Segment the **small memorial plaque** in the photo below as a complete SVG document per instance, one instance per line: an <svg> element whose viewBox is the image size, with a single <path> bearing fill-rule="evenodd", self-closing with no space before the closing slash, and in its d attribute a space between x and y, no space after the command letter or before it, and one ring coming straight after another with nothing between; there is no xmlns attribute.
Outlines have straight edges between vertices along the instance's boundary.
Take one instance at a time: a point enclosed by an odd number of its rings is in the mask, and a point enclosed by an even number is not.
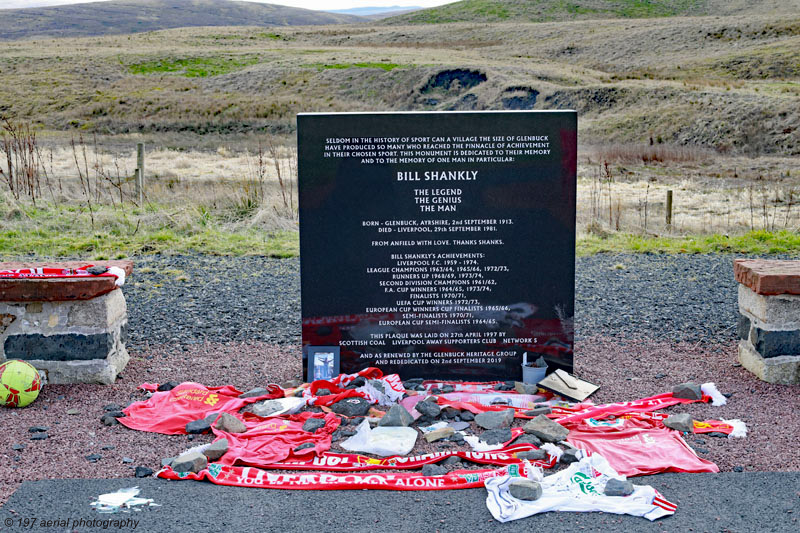
<svg viewBox="0 0 800 533"><path fill-rule="evenodd" d="M529 362L543 358L550 372L559 368L572 373L577 135L575 111L520 111L510 112L377 113L298 114L298 129L302 322L304 375L331 371L334 360L341 372L352 373L373 365L407 379L415 377L477 381L521 379L523 354Z"/></svg>

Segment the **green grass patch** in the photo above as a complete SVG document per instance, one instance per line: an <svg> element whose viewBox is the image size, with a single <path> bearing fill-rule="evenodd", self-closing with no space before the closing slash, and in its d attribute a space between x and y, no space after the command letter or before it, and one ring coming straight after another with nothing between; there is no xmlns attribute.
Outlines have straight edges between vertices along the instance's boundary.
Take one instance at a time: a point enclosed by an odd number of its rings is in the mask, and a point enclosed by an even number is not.
<svg viewBox="0 0 800 533"><path fill-rule="evenodd" d="M215 76L225 74L258 63L258 56L226 56L200 57L181 59L162 59L133 64L128 66L129 72L136 75L145 75L163 73L169 73L191 78Z"/></svg>
<svg viewBox="0 0 800 533"><path fill-rule="evenodd" d="M403 65L394 63L376 62L361 62L359 63L337 63L333 64L327 63L315 63L301 65L305 68L314 68L318 70L332 69L336 69L340 70L352 68L380 69L388 72L396 68L410 68L414 65Z"/></svg>
<svg viewBox="0 0 800 533"><path fill-rule="evenodd" d="M596 236L583 236L578 239L576 249L578 255L592 255L598 253L685 253L697 254L712 253L757 254L781 254L800 255L800 234L789 231L781 231L773 232L757 230L739 236L713 235L669 237L652 237L629 234L617 234L604 238Z"/></svg>

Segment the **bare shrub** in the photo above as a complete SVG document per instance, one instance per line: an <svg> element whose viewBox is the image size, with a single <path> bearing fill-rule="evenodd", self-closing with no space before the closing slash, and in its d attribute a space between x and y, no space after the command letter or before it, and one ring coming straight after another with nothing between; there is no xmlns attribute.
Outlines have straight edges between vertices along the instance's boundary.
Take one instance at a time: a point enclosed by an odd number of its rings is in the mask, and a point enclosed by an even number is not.
<svg viewBox="0 0 800 533"><path fill-rule="evenodd" d="M13 122L4 117L0 119L2 139L0 139L0 150L5 156L5 169L0 163L0 173L14 198L19 201L22 196L28 196L34 204L41 193L39 152L35 133L28 124Z"/></svg>
<svg viewBox="0 0 800 533"><path fill-rule="evenodd" d="M665 144L643 145L630 145L612 144L593 148L591 158L608 162L625 163L668 163L672 162L677 163L698 162L708 160L714 154L709 150L699 147Z"/></svg>

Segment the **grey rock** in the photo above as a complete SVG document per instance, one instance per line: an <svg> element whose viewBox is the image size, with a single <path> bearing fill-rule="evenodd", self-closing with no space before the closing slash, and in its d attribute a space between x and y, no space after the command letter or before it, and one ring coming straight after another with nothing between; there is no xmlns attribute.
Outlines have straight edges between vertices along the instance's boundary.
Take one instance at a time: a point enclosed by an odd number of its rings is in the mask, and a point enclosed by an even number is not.
<svg viewBox="0 0 800 533"><path fill-rule="evenodd" d="M451 437L455 432L452 427L444 427L424 434L424 437L429 444L433 442Z"/></svg>
<svg viewBox="0 0 800 533"><path fill-rule="evenodd" d="M523 426L525 432L534 435L545 442L558 442L566 439L569 433L568 429L551 420L544 415L540 415L531 420Z"/></svg>
<svg viewBox="0 0 800 533"><path fill-rule="evenodd" d="M171 467L175 472L192 472L197 473L206 468L208 461L205 455L196 451L195 451L182 454L173 460Z"/></svg>
<svg viewBox="0 0 800 533"><path fill-rule="evenodd" d="M451 422L447 425L452 428L456 431L461 431L466 429L470 427L470 423L462 421L457 421L455 422Z"/></svg>
<svg viewBox="0 0 800 533"><path fill-rule="evenodd" d="M280 384L281 388L286 389L290 389L298 387L303 384L303 382L297 379L293 379L284 382Z"/></svg>
<svg viewBox="0 0 800 533"><path fill-rule="evenodd" d="M431 401L423 401L416 404L415 408L418 412L424 416L434 419L441 414L441 408L438 404Z"/></svg>
<svg viewBox="0 0 800 533"><path fill-rule="evenodd" d="M462 410L460 414L461 420L464 421L469 422L474 420L474 416L476 416L471 412L466 410Z"/></svg>
<svg viewBox="0 0 800 533"><path fill-rule="evenodd" d="M443 475L447 474L447 470L441 466L434 464L427 464L422 467L422 476L434 476Z"/></svg>
<svg viewBox="0 0 800 533"><path fill-rule="evenodd" d="M406 427L411 425L415 419L413 417L400 403L392 406L389 410L381 419L378 425L381 426L387 426L392 427L401 426Z"/></svg>
<svg viewBox="0 0 800 533"><path fill-rule="evenodd" d="M219 412L213 412L215 413L210 413L204 417L204 420L210 424L212 426L221 413Z"/></svg>
<svg viewBox="0 0 800 533"><path fill-rule="evenodd" d="M572 448L567 448L561 456L559 460L562 464L570 464L579 461L582 454L580 450Z"/></svg>
<svg viewBox="0 0 800 533"><path fill-rule="evenodd" d="M724 433L718 432L712 432L704 434L709 437L723 438L727 438L729 436Z"/></svg>
<svg viewBox="0 0 800 533"><path fill-rule="evenodd" d="M228 413L222 413L215 423L214 427L219 430L229 433L244 433L247 429L246 425L238 418Z"/></svg>
<svg viewBox="0 0 800 533"><path fill-rule="evenodd" d="M692 382L687 382L673 387L673 396L677 398L695 400L700 400L702 396L701 386Z"/></svg>
<svg viewBox="0 0 800 533"><path fill-rule="evenodd" d="M460 458L456 456L451 456L437 463L442 466L447 466L460 465L461 463Z"/></svg>
<svg viewBox="0 0 800 533"><path fill-rule="evenodd" d="M49 428L48 426L31 426L28 431L31 433L37 433L46 432L50 429Z"/></svg>
<svg viewBox="0 0 800 533"><path fill-rule="evenodd" d="M295 453L296 452L305 449L312 448L316 447L314 443L304 443L294 448Z"/></svg>
<svg viewBox="0 0 800 533"><path fill-rule="evenodd" d="M355 389L364 386L366 383L366 379L361 376L357 376L351 383L344 388L349 389Z"/></svg>
<svg viewBox="0 0 800 533"><path fill-rule="evenodd" d="M535 417L541 415L547 415L552 413L552 408L549 406L540 406L524 412L525 415Z"/></svg>
<svg viewBox="0 0 800 533"><path fill-rule="evenodd" d="M311 433L315 433L319 429L325 426L326 422L323 418L308 418L302 427L303 430Z"/></svg>
<svg viewBox="0 0 800 533"><path fill-rule="evenodd" d="M180 385L180 382L174 381L168 381L170 382L160 384L157 388L158 389L156 390L160 392L169 391Z"/></svg>
<svg viewBox="0 0 800 533"><path fill-rule="evenodd" d="M327 388L318 388L316 392L316 396L325 396L330 395L333 393Z"/></svg>
<svg viewBox="0 0 800 533"><path fill-rule="evenodd" d="M269 394L268 390L262 387L256 387L239 395L239 398L249 398L263 396Z"/></svg>
<svg viewBox="0 0 800 533"><path fill-rule="evenodd" d="M131 464L134 462L134 458L124 457L122 459L122 463L125 464Z"/></svg>
<svg viewBox="0 0 800 533"><path fill-rule="evenodd" d="M531 501L538 500L542 494L542 490L541 486L538 482L526 479L514 479L509 486L509 491L512 497L522 500Z"/></svg>
<svg viewBox="0 0 800 533"><path fill-rule="evenodd" d="M693 433L694 428L693 419L691 415L687 413L680 413L682 414L671 415L663 421L664 425L672 429L683 432Z"/></svg>
<svg viewBox="0 0 800 533"><path fill-rule="evenodd" d="M35 433L37 434L33 434L30 438L30 440L44 440L48 438L49 437L47 433Z"/></svg>
<svg viewBox="0 0 800 533"><path fill-rule="evenodd" d="M543 449L534 450L522 452L517 452L516 457L520 459L525 459L531 461L540 460L544 460L547 458L547 454Z"/></svg>
<svg viewBox="0 0 800 533"><path fill-rule="evenodd" d="M101 422L106 426L111 426L119 424L117 417L114 416L110 413L105 413L100 419Z"/></svg>
<svg viewBox="0 0 800 533"><path fill-rule="evenodd" d="M209 461L216 461L221 457L228 451L229 443L227 438L222 438L212 443L204 449L202 453L207 457Z"/></svg>
<svg viewBox="0 0 800 533"><path fill-rule="evenodd" d="M172 457L168 457L170 458L163 458L161 461L162 468L163 467L170 466L174 460L176 458Z"/></svg>
<svg viewBox="0 0 800 533"><path fill-rule="evenodd" d="M619 480L612 477L606 484L604 491L605 496L627 496L633 493L634 487L630 481L626 480Z"/></svg>
<svg viewBox="0 0 800 533"><path fill-rule="evenodd" d="M111 445L109 445L101 447L101 450L106 451L110 451L115 449L115 446Z"/></svg>
<svg viewBox="0 0 800 533"><path fill-rule="evenodd" d="M709 453L709 450L705 448L697 447L693 449L698 453L702 454L706 454Z"/></svg>
<svg viewBox="0 0 800 533"><path fill-rule="evenodd" d="M534 435L530 434L523 434L512 442L512 444L531 444L538 447L542 447L542 442L539 438Z"/></svg>
<svg viewBox="0 0 800 533"><path fill-rule="evenodd" d="M198 420L192 421L186 424L185 427L186 432L191 435L194 434L200 434L209 432L211 428L210 424L204 419L200 419Z"/></svg>
<svg viewBox="0 0 800 533"><path fill-rule="evenodd" d="M455 388L451 385L443 385L445 386L441 387L441 392L444 393L450 393L455 392Z"/></svg>
<svg viewBox="0 0 800 533"><path fill-rule="evenodd" d="M249 405L247 410L260 417L267 417L283 409L284 407L281 403L275 400L266 400Z"/></svg>
<svg viewBox="0 0 800 533"><path fill-rule="evenodd" d="M463 444L466 442L462 433L457 432L450 436L448 440L456 444Z"/></svg>
<svg viewBox="0 0 800 533"><path fill-rule="evenodd" d="M103 407L104 411L109 412L116 411L120 411L123 409L117 404L113 403L109 403Z"/></svg>
<svg viewBox="0 0 800 533"><path fill-rule="evenodd" d="M96 462L101 459L102 459L102 455L98 454L91 454L86 456L85 455L85 459L90 462Z"/></svg>
<svg viewBox="0 0 800 533"><path fill-rule="evenodd" d="M518 394L533 395L538 394L538 386L535 384L526 383L522 382L515 382L515 389Z"/></svg>
<svg viewBox="0 0 800 533"><path fill-rule="evenodd" d="M512 434L510 428L499 428L485 431L480 435L479 440L491 445L504 443L512 439Z"/></svg>
<svg viewBox="0 0 800 533"><path fill-rule="evenodd" d="M447 419L454 419L460 416L460 410L449 407L445 407L441 413L442 418Z"/></svg>
<svg viewBox="0 0 800 533"><path fill-rule="evenodd" d="M330 408L334 413L350 417L363 416L367 414L370 408L370 403L366 400L362 398L347 398L331 405Z"/></svg>
<svg viewBox="0 0 800 533"><path fill-rule="evenodd" d="M68 415L76 415L81 414L81 411L79 409L73 408L66 411L67 416Z"/></svg>
<svg viewBox="0 0 800 533"><path fill-rule="evenodd" d="M23 444L14 444L10 447L15 451L19 451L23 450L26 446Z"/></svg>
<svg viewBox="0 0 800 533"><path fill-rule="evenodd" d="M140 478L150 477L154 474L154 470L150 468L142 466L137 466L135 470L135 477Z"/></svg>
<svg viewBox="0 0 800 533"><path fill-rule="evenodd" d="M506 409L501 411L489 411L475 415L475 423L482 428L489 430L507 427L509 427L513 421L515 412L514 409Z"/></svg>
<svg viewBox="0 0 800 533"><path fill-rule="evenodd" d="M744 467L742 466L734 466L733 469L733 471L739 473L744 471Z"/></svg>
<svg viewBox="0 0 800 533"><path fill-rule="evenodd" d="M93 275L99 275L104 273L108 271L108 268L104 266L99 265L95 265L86 269L87 272Z"/></svg>

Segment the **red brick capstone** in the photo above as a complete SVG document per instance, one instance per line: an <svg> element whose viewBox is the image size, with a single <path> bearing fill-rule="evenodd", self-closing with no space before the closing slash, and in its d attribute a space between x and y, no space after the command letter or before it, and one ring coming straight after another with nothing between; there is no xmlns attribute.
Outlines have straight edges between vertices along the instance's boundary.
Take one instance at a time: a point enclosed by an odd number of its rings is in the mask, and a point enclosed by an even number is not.
<svg viewBox="0 0 800 533"><path fill-rule="evenodd" d="M758 294L765 295L793 294L800 295L800 261L796 260L734 259L734 274L737 282L746 286Z"/></svg>

